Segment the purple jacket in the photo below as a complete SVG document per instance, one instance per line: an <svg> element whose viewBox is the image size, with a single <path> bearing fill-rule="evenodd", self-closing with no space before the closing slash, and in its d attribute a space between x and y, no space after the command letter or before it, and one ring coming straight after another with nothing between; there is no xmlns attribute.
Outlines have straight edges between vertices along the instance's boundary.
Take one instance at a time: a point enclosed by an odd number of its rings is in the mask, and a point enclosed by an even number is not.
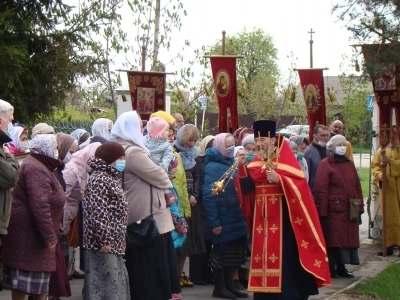
<svg viewBox="0 0 400 300"><path fill-rule="evenodd" d="M55 248L50 249L50 246L54 245L58 242L59 231L63 213L63 209L65 202L65 195L61 186L54 175L46 166L30 154L21 165L19 175L19 179L13 191L13 197L10 221L8 233L3 239L3 248L2 257L4 265L14 268L28 271L45 272L56 271L55 254Z"/></svg>

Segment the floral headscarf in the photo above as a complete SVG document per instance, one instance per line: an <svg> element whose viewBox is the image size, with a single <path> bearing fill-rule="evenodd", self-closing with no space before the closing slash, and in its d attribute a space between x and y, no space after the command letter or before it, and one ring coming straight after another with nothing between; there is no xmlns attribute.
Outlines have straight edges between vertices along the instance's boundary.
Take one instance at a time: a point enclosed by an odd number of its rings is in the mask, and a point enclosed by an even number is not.
<svg viewBox="0 0 400 300"><path fill-rule="evenodd" d="M110 124L112 128L113 123L111 120L104 118L100 118L96 120L95 120L92 126L92 136L100 136L106 139L107 139L110 133Z"/></svg>
<svg viewBox="0 0 400 300"><path fill-rule="evenodd" d="M226 157L226 149L225 145L226 137L232 134L225 133L221 133L217 135L216 135L213 142L213 148L217 150L220 154Z"/></svg>
<svg viewBox="0 0 400 300"><path fill-rule="evenodd" d="M52 134L41 134L37 135L30 141L29 146L33 153L36 153L53 158L56 158L56 154L58 151L54 149L56 147L54 147L56 143L56 136Z"/></svg>

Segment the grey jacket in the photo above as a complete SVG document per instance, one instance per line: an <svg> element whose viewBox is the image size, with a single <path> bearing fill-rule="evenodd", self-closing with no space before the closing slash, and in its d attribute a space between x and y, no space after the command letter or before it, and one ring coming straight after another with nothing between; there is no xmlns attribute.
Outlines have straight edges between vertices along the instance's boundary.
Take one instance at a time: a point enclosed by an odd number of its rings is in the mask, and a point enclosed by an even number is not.
<svg viewBox="0 0 400 300"><path fill-rule="evenodd" d="M12 204L11 191L13 187L14 187L18 180L18 174L19 164L12 154L6 153L4 152L3 147L4 144L10 141L7 135L0 129L0 235L5 235L8 233L7 228L8 228L11 210L11 202Z"/></svg>
<svg viewBox="0 0 400 300"><path fill-rule="evenodd" d="M312 142L306 149L304 157L307 163L308 167L309 177L309 181L308 181L310 189L315 200L314 194L315 194L314 188L316 179L316 175L319 163L321 162L321 158L318 149L317 149L313 146Z"/></svg>

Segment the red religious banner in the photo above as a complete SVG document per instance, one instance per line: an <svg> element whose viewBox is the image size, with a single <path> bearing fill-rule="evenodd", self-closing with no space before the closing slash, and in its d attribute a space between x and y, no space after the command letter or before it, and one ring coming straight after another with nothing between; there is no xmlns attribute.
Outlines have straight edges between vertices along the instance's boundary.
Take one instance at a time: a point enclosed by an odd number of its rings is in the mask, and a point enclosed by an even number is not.
<svg viewBox="0 0 400 300"><path fill-rule="evenodd" d="M325 97L324 86L323 69L297 69L300 79L300 83L303 91L304 99L307 111L309 124L310 127L309 134L310 141L312 141L313 135L313 129L316 124L321 124L326 125L326 114Z"/></svg>
<svg viewBox="0 0 400 300"><path fill-rule="evenodd" d="M215 87L217 98L219 114L219 133L230 132L234 132L239 126L238 118L237 101L236 69L236 56L212 56L210 58ZM230 112L230 126L228 126L228 108Z"/></svg>
<svg viewBox="0 0 400 300"><path fill-rule="evenodd" d="M398 111L400 100L400 66L392 61L398 61L400 50L397 46L393 46L389 44L364 44L362 48L366 66L371 78L375 95L375 99L379 107L379 113L380 143L382 148L386 147L390 140L390 127L393 125L399 128L400 126L400 116Z"/></svg>
<svg viewBox="0 0 400 300"><path fill-rule="evenodd" d="M158 72L132 71L127 71L131 99L132 109L137 111L137 112L143 119L148 120L151 114L159 110L165 110L165 103L166 73Z"/></svg>

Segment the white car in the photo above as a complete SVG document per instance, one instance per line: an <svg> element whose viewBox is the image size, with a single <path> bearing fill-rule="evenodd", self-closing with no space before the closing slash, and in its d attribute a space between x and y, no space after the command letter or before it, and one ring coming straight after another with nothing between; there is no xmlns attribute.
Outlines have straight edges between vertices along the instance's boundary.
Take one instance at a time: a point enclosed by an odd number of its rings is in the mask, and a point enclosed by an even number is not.
<svg viewBox="0 0 400 300"><path fill-rule="evenodd" d="M277 133L287 138L293 137L294 136L301 135L308 136L309 132L309 125L290 125L286 127L286 128L278 130Z"/></svg>

